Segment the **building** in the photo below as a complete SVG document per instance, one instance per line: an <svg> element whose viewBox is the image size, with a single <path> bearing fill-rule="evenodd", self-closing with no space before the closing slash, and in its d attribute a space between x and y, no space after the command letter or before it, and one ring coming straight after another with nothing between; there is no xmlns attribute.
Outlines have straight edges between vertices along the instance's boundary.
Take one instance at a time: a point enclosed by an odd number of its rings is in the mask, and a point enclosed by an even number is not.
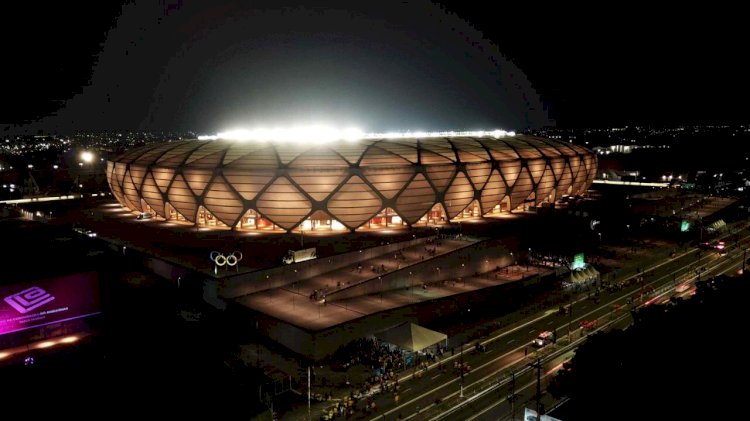
<svg viewBox="0 0 750 421"><path fill-rule="evenodd" d="M584 193L596 175L597 158L595 153L577 145L532 136L497 131L491 132L427 133L364 136L353 140L275 142L260 140L195 139L149 145L129 151L107 162L107 178L113 193L121 205L135 212L152 212L164 219L218 229L275 231L314 230L373 230L412 225L437 225L453 220L493 215L550 203L563 196Z"/></svg>

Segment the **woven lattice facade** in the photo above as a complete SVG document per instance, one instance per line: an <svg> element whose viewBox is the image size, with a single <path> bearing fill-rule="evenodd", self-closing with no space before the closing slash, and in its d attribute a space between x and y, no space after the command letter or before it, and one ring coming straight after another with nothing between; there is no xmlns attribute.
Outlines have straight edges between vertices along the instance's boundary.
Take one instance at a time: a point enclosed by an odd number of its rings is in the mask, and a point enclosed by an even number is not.
<svg viewBox="0 0 750 421"><path fill-rule="evenodd" d="M263 221L270 221L276 229L292 230L309 220L335 220L338 226L354 229L364 226L383 213L397 215L400 224L416 224L437 207L447 219L456 218L471 207L480 215L553 201L566 194L584 193L596 175L597 159L594 153L579 146L526 135L501 137L457 137L414 139L371 139L325 143L189 140L150 145L132 150L108 162L107 176L112 192L122 205L134 211L152 211L164 218L202 224L207 216L223 226L241 228Z"/></svg>

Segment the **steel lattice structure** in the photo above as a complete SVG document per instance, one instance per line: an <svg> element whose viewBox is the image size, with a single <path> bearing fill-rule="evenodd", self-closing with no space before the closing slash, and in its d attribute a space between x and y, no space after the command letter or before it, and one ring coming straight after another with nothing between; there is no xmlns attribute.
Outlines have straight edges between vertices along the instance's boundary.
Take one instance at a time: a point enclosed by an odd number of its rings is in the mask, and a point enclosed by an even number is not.
<svg viewBox="0 0 750 421"><path fill-rule="evenodd" d="M596 176L597 158L593 152L580 146L527 135L501 137L441 137L418 139L368 139L322 143L203 140L185 140L149 145L128 151L107 163L107 177L112 191L119 203L133 211L152 210L164 218L177 211L186 221L197 223L201 206L226 226L236 227L248 212L271 221L280 228L292 230L308 219L330 218L350 229L361 227L386 208L395 212L405 224L413 225L438 204L449 218L454 218L470 205L478 207L481 214L487 214L502 203L505 210L511 210L527 204L536 205L558 199L564 194L583 194Z"/></svg>

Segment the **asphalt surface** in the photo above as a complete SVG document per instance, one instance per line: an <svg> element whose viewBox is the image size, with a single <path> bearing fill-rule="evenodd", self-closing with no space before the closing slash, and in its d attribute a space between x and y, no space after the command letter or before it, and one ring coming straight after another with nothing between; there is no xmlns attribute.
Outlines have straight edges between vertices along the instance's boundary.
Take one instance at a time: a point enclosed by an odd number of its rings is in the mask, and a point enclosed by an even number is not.
<svg viewBox="0 0 750 421"><path fill-rule="evenodd" d="M353 419L389 420L478 419L487 420L510 419L511 406L507 398L510 392L511 373L518 372L514 388L519 395L516 401L516 417L520 417L524 406L535 408L536 402L531 400L536 391L535 372L527 365L552 354L591 332L580 327L582 321L596 321L598 327L605 327L609 321L621 328L630 323L629 309L641 305L649 305L667 301L672 295L683 296L691 293L694 281L723 273L735 274L742 265L743 252L750 242L750 233L743 229L736 241L728 242L730 249L724 257L714 250L691 249L644 268L642 273L619 279L609 280L610 284L622 283L622 287L611 291L603 290L598 297L581 296L572 303L573 311L562 315L557 308L547 310L515 324L480 342L487 350L482 352L475 351L475 343L466 344L463 349L457 348L454 355L446 354L418 378L412 373L400 378L397 404L393 391L374 395L378 409L376 413L366 414L360 410L354 414ZM566 351L564 355L543 362L541 374L543 389L549 377L571 354ZM532 340L542 331L557 331L558 342L538 349L530 346ZM463 361L472 368L462 378L454 368L454 364ZM282 419L302 419L296 410ZM545 408L551 408L555 403L545 394ZM312 414L312 419L319 419L320 411ZM488 388L493 392L476 397Z"/></svg>

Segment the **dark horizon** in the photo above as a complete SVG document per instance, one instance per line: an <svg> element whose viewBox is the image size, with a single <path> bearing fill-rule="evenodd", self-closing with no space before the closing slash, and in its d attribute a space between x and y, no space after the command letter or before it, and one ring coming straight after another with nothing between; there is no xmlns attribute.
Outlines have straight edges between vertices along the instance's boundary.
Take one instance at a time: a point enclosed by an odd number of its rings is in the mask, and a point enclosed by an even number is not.
<svg viewBox="0 0 750 421"><path fill-rule="evenodd" d="M232 0L209 6L178 1L153 5L5 6L4 14L15 18L2 29L5 49L14 60L6 68L6 99L0 107L0 131L18 131L130 130L214 132L240 125L250 126L325 123L336 126L359 125L366 131L419 129L430 130L497 128L512 130L550 126L565 128L748 124L750 84L744 79L749 69L742 59L739 14L726 10L651 11L627 10L593 19L570 10L514 8L499 16L490 6L464 5L451 0L436 3L424 2L380 8L370 4L346 5L340 2L277 5L254 4L254 10Z"/></svg>

